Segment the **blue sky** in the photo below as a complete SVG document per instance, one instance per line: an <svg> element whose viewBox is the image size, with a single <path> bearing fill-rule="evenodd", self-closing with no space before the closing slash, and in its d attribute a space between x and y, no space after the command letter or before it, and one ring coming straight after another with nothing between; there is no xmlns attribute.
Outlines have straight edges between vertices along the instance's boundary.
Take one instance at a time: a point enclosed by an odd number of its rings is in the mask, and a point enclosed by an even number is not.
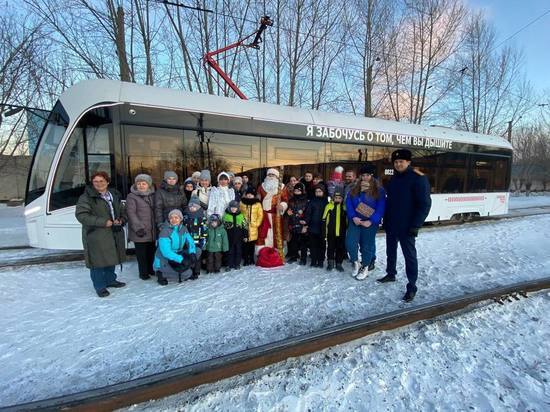
<svg viewBox="0 0 550 412"><path fill-rule="evenodd" d="M550 13L522 31L505 44L512 44L523 50L526 75L538 93L544 90L550 95ZM472 9L483 9L487 18L496 28L499 43L534 19L550 9L550 0L466 0Z"/></svg>

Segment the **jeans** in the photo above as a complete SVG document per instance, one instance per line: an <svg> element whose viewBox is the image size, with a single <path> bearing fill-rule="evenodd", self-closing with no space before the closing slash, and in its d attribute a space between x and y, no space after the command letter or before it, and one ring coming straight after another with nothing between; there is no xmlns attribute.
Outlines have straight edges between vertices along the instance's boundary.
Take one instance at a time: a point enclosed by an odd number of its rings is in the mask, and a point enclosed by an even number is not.
<svg viewBox="0 0 550 412"><path fill-rule="evenodd" d="M95 268L90 268L90 276L92 280L94 288L98 291L106 288L110 285L113 284L117 276L115 272L115 266L107 266L109 267Z"/></svg>
<svg viewBox="0 0 550 412"><path fill-rule="evenodd" d="M355 262L358 261L358 246L361 253L362 266L368 266L376 254L376 248L375 237L379 226L374 224L367 228L363 226L356 225L351 221L346 234L346 248L351 262Z"/></svg>

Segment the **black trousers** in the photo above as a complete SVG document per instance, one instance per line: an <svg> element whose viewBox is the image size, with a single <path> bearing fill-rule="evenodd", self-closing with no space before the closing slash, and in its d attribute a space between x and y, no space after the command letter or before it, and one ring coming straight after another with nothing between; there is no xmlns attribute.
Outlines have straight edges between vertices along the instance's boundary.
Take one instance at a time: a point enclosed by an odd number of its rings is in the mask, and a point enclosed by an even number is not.
<svg viewBox="0 0 550 412"><path fill-rule="evenodd" d="M255 245L256 241L251 241L247 242L243 242L243 248L242 253L245 265L250 265L254 263L254 261Z"/></svg>
<svg viewBox="0 0 550 412"><path fill-rule="evenodd" d="M397 254L397 245L400 244L405 261L406 274L408 279L407 290L413 292L417 291L416 283L418 275L418 268L417 253L415 245L415 237L407 235L398 236L390 233L386 233L386 242L387 264L386 272L389 275L395 276L397 272L396 268Z"/></svg>
<svg viewBox="0 0 550 412"><path fill-rule="evenodd" d="M208 253L207 262L207 272L211 273L215 272L219 272L222 264L222 252L210 252Z"/></svg>
<svg viewBox="0 0 550 412"><path fill-rule="evenodd" d="M290 239L288 243L288 252L287 259L295 258L296 259L300 259L304 264L307 260L307 252L309 240L309 236L307 234L299 233L292 233Z"/></svg>
<svg viewBox="0 0 550 412"><path fill-rule="evenodd" d="M321 234L310 233L309 235L312 265L322 265L325 259L326 242L324 238Z"/></svg>
<svg viewBox="0 0 550 412"><path fill-rule="evenodd" d="M336 264L341 264L343 261L346 254L345 235L343 236L333 237L329 236L327 239L327 260L335 260Z"/></svg>
<svg viewBox="0 0 550 412"><path fill-rule="evenodd" d="M134 242L135 246L135 251L138 264L139 275L154 275L153 265L156 248L154 242Z"/></svg>
<svg viewBox="0 0 550 412"><path fill-rule="evenodd" d="M240 266L242 258L242 246L243 242L239 241L236 241L231 244L230 245L228 253L227 264L230 268L235 268L239 266Z"/></svg>

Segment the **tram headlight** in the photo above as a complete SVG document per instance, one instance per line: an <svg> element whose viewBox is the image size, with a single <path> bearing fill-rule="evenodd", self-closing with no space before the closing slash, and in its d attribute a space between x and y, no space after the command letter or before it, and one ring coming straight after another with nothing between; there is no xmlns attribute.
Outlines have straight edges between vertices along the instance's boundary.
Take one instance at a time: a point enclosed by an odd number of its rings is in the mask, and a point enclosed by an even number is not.
<svg viewBox="0 0 550 412"><path fill-rule="evenodd" d="M129 109L129 114L133 116L137 115L136 114L136 110L134 109Z"/></svg>
<svg viewBox="0 0 550 412"><path fill-rule="evenodd" d="M36 206L25 210L24 213L25 216L28 216L36 213L40 211L41 209L41 207L40 206Z"/></svg>

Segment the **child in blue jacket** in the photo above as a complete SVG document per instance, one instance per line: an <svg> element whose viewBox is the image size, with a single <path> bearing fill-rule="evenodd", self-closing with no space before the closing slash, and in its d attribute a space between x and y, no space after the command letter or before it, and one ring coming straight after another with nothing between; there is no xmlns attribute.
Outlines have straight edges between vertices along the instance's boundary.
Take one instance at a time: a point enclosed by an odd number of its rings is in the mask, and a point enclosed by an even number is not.
<svg viewBox="0 0 550 412"><path fill-rule="evenodd" d="M155 255L153 266L157 276L157 280L159 284L164 285L168 283L165 275L170 275L177 274L180 282L183 276L190 277L193 268L196 262L196 251L194 242L192 238L189 234L186 227L183 223L183 213L178 209L174 209L168 213L168 221L164 223L161 229L158 240L158 246Z"/></svg>

